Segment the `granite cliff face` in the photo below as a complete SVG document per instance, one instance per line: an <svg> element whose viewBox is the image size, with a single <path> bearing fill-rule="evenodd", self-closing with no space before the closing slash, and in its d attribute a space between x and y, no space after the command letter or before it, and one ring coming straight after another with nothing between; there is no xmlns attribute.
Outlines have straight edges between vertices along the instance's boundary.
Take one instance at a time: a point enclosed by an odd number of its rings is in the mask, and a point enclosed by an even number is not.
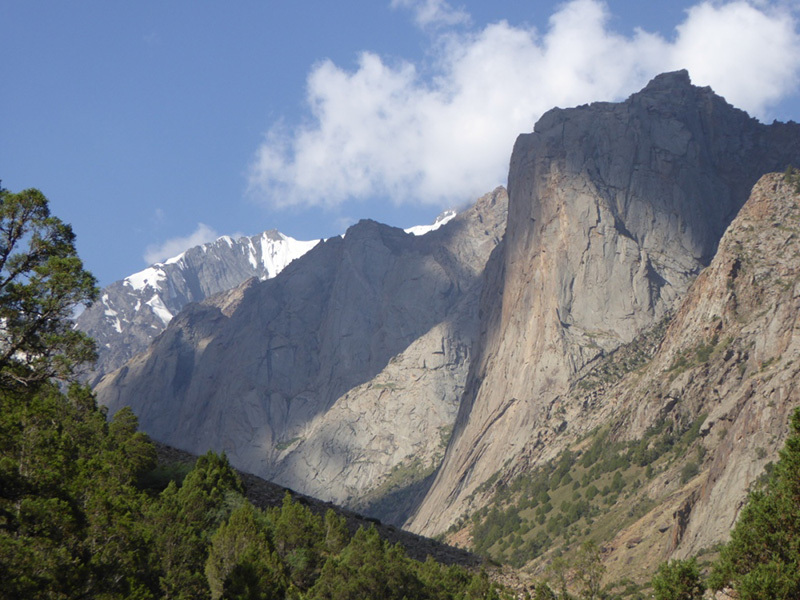
<svg viewBox="0 0 800 600"><path fill-rule="evenodd" d="M692 86L685 71L658 76L645 89L619 104L601 103L566 110L556 109L542 116L533 133L518 137L509 172L509 215L505 241L492 258L482 303L481 334L450 444L430 492L408 525L418 533L438 534L482 502L478 488L506 464L515 464L524 458L530 465L556 456L582 427L565 419L553 409L563 403L573 383L607 353L631 341L675 308L696 276L712 260L721 236L762 174L800 163L800 128L795 124L762 125L728 104L709 89Z"/></svg>
<svg viewBox="0 0 800 600"><path fill-rule="evenodd" d="M75 326L97 340L99 358L90 375L90 381L93 385L105 374L115 370L138 353L145 351L154 338L163 331L174 316L187 304L201 301L212 295L234 288L250 278L267 279L275 276L292 261L311 249L319 241L297 241L274 230L269 230L259 235L234 239L225 235L214 242L192 248L181 254L162 263L155 264L140 272L127 277L104 288L100 299L84 311L77 319Z"/></svg>
<svg viewBox="0 0 800 600"><path fill-rule="evenodd" d="M190 451L225 450L236 466L322 499L336 501L432 536L450 528L451 541L464 544L486 523L489 505L519 517L519 528L489 550L535 570L589 532L602 543L609 576L648 580L655 565L666 558L687 556L724 540L751 486L783 442L789 410L799 403L797 330L800 307L800 215L797 176L762 175L800 164L800 125L761 125L706 88L693 87L685 71L661 75L626 101L552 110L516 142L510 166L508 197L501 187L438 230L420 237L367 221L316 247L268 282L253 278L238 287L184 308L147 350L97 384L98 399L113 411L131 404L146 432L159 440ZM559 505L548 518L533 515L532 496L512 491L544 481L552 496L582 502L581 512ZM594 451L602 453L615 472L600 470Z"/></svg>
<svg viewBox="0 0 800 600"><path fill-rule="evenodd" d="M643 558L650 552L651 558L688 557L726 540L751 487L770 461L775 461L788 431L789 416L800 400L800 186L780 173L764 176L754 188L751 196L725 234L712 264L700 274L669 324L657 353L645 367L604 391L597 405L599 419L615 424L619 439L641 439L655 423L668 418L672 423L699 423L698 439L683 460L678 460L648 483L640 493L658 501L658 507L618 535L609 545L609 565L620 570L640 565L643 574L650 566ZM694 477L679 476L688 461L699 466ZM629 546L631 538L640 541Z"/></svg>
<svg viewBox="0 0 800 600"><path fill-rule="evenodd" d="M322 498L351 503L382 484L391 489L419 481L437 465L454 418L477 330L477 309L485 262L502 235L506 220L507 195L501 187L438 229L420 237L366 220L350 228L344 237L327 240L290 265L275 278L264 281L250 280L239 287L184 308L149 348L118 371L105 377L96 387L99 401L112 411L129 404L137 414L142 428L156 439L188 451L225 450L235 466Z"/></svg>
<svg viewBox="0 0 800 600"><path fill-rule="evenodd" d="M800 172L789 174L768 174L758 181L748 201L724 234L714 259L697 277L676 310L652 328L594 362L546 409L552 428L538 427L536 441L475 492L475 510L457 523L447 538L452 542L479 547L498 560L526 567L525 571L538 573L560 552L569 559L586 536L600 544L609 582L624 578L647 583L659 563L671 558L704 555L726 539L748 495L784 443L790 414L800 403ZM504 532L492 531L490 523L503 523Z"/></svg>

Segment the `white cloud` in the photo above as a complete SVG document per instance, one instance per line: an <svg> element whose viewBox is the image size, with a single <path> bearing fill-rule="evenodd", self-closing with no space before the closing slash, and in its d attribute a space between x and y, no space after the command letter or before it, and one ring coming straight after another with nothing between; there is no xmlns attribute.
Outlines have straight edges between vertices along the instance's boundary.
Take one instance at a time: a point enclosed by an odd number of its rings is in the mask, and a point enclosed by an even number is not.
<svg viewBox="0 0 800 600"><path fill-rule="evenodd" d="M766 7L760 9L741 0L720 6L705 2L690 9L686 21L678 27L678 37L672 49L672 65L687 65L696 84L709 85L730 102L758 117L767 117L769 107L777 102L789 92L797 90L800 58L800 43L798 39L797 22L788 11Z"/></svg>
<svg viewBox="0 0 800 600"><path fill-rule="evenodd" d="M468 24L471 20L469 14L463 10L454 8L448 4L445 0L392 0L391 5L394 9L400 7L410 9L414 12L415 22L419 27L424 28Z"/></svg>
<svg viewBox="0 0 800 600"><path fill-rule="evenodd" d="M520 132L530 131L541 114L553 106L571 106L588 102L624 98L660 72L687 68L696 84L709 85L735 105L761 117L768 116L769 107L797 89L800 70L800 38L796 16L763 2L702 3L688 10L673 39L639 30L627 37L610 30L608 6L599 0L572 0L558 7L544 32L500 22L475 31L440 31L431 42L437 70L434 76L424 78L416 66L408 62L389 64L375 54L364 51L355 70L346 70L329 61L317 65L308 76L309 122L291 129L281 124L268 132L250 169L250 191L274 206L335 206L352 199L388 198L397 203L410 202L450 205L472 199L505 180L512 143ZM442 22L452 9L442 1L394 0L393 4L414 8L418 22Z"/></svg>
<svg viewBox="0 0 800 600"><path fill-rule="evenodd" d="M192 247L200 245L216 240L219 236L212 228L202 223L198 223L196 230L187 236L171 238L160 244L149 245L146 249L143 257L147 265L159 262L163 262L167 259L178 255Z"/></svg>

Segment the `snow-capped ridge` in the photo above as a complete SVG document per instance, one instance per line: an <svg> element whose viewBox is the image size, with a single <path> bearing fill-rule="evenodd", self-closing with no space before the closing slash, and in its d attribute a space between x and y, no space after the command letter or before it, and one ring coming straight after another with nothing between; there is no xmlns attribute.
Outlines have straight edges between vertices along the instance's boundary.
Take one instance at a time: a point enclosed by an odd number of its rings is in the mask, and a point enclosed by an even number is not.
<svg viewBox="0 0 800 600"><path fill-rule="evenodd" d="M96 377L116 369L136 354L144 350L157 335L161 333L186 304L203 300L207 297L230 289L253 277L263 281L275 277L293 261L302 256L318 244L321 240L298 240L271 228L254 236L224 235L211 242L190 248L161 262L155 263L112 284L105 289L100 301L76 317L76 326L99 341L100 356L96 369ZM455 211L447 211L438 216L433 224L408 228L406 232L419 236L439 228L455 216Z"/></svg>
<svg viewBox="0 0 800 600"><path fill-rule="evenodd" d="M448 209L437 216L433 224L429 225L424 225L414 226L404 230L405 232L416 236L425 235L425 234L438 229L452 220L457 214L456 210Z"/></svg>

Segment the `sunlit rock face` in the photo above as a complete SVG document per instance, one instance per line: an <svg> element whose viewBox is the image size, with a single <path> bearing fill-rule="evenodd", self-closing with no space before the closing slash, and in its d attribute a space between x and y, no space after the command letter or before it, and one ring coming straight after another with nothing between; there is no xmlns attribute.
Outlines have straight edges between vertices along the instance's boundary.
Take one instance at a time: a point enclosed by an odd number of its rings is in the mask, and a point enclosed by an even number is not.
<svg viewBox="0 0 800 600"><path fill-rule="evenodd" d="M491 260L482 302L481 333L451 442L438 475L424 502L408 524L413 530L431 535L441 532L480 501L474 493L479 485L516 458L536 452L571 424L552 411L555 401L566 394L572 382L600 356L629 341L674 309L700 270L710 263L723 232L742 206L760 175L800 161L800 132L796 124L763 125L728 104L708 88L694 87L684 71L657 76L645 89L621 103L601 103L545 113L532 132L518 137L510 164L508 229L498 257ZM550 442L541 458L553 457L564 446Z"/></svg>

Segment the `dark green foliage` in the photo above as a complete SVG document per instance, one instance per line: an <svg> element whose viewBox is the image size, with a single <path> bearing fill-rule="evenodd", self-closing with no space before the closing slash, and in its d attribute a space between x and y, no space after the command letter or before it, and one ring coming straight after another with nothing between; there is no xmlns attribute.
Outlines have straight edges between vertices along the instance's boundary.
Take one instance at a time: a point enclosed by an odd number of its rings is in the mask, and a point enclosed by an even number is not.
<svg viewBox="0 0 800 600"><path fill-rule="evenodd" d="M291 579L298 588L307 589L318 576L321 568L326 536L322 520L312 514L308 508L296 502L287 494L284 498L282 509L273 509L271 513L277 549L288 567Z"/></svg>
<svg viewBox="0 0 800 600"><path fill-rule="evenodd" d="M698 600L702 598L705 591L705 587L702 581L698 565L695 557L688 560L673 560L661 564L651 582L653 588L655 600Z"/></svg>
<svg viewBox="0 0 800 600"><path fill-rule="evenodd" d="M800 409L796 409L792 417L790 434L765 488L752 492L731 535L731 540L723 547L709 582L717 590L725 585L733 585L743 600L768 599L787 599L800 597Z"/></svg>
<svg viewBox="0 0 800 600"><path fill-rule="evenodd" d="M75 385L65 394L49 384L41 384L37 391L24 394L14 391L0 391L0 570L12 575L3 581L8 597L74 597L104 593L113 596L148 594L147 565L142 552L146 545L146 535L141 526L144 495L134 485L141 473L153 465L148 441L129 429L126 414L108 424L87 389Z"/></svg>
<svg viewBox="0 0 800 600"><path fill-rule="evenodd" d="M422 598L423 584L412 569L404 568L406 559L399 547L391 547L379 537L377 532L373 527L368 530L360 529L339 556L326 562L319 579L309 593L309 600L356 600L364 598L372 598L390 600Z"/></svg>
<svg viewBox="0 0 800 600"><path fill-rule="evenodd" d="M283 598L290 584L284 566L275 551L270 534L270 528L263 515L250 504L246 503L233 512L227 522L222 525L212 537L209 551L205 566L205 572L212 600L223 598Z"/></svg>
<svg viewBox="0 0 800 600"><path fill-rule="evenodd" d="M95 295L94 282L75 255L71 230L49 214L45 198L33 189L14 196L3 190L0 207L0 350L0 599L99 599L214 598L269 599L315 597L472 599L498 597L498 591L484 576L473 575L457 568L412 561L397 547L388 546L372 531L362 531L351 540L344 520L330 511L323 519L287 496L281 507L261 512L245 500L241 481L224 456L209 453L199 458L192 468L157 466L155 448L145 435L137 431L137 419L129 409L121 409L109 423L90 390L77 384L64 385L84 359L92 356L92 343L74 331L68 317L74 304L89 300Z"/></svg>
<svg viewBox="0 0 800 600"><path fill-rule="evenodd" d="M171 482L156 501L149 506L146 515L147 526L152 533L152 573L158 574L159 586L167 597L182 598L208 597L208 586L206 581L205 566L211 537L235 506L243 502L241 481L223 456L209 453L198 459L193 469L187 476L179 488Z"/></svg>
<svg viewBox="0 0 800 600"><path fill-rule="evenodd" d="M0 385L6 390L16 387L29 387L46 381L53 377L69 379L78 367L94 357L94 342L73 328L69 316L76 305L90 302L98 296L95 279L86 271L76 253L72 228L50 214L47 198L38 190L30 189L14 194L0 187L0 320L3 324L0 334Z"/></svg>
<svg viewBox="0 0 800 600"><path fill-rule="evenodd" d="M683 467L681 471L680 481L683 485L696 476L699 472L699 465L694 461L688 461Z"/></svg>

